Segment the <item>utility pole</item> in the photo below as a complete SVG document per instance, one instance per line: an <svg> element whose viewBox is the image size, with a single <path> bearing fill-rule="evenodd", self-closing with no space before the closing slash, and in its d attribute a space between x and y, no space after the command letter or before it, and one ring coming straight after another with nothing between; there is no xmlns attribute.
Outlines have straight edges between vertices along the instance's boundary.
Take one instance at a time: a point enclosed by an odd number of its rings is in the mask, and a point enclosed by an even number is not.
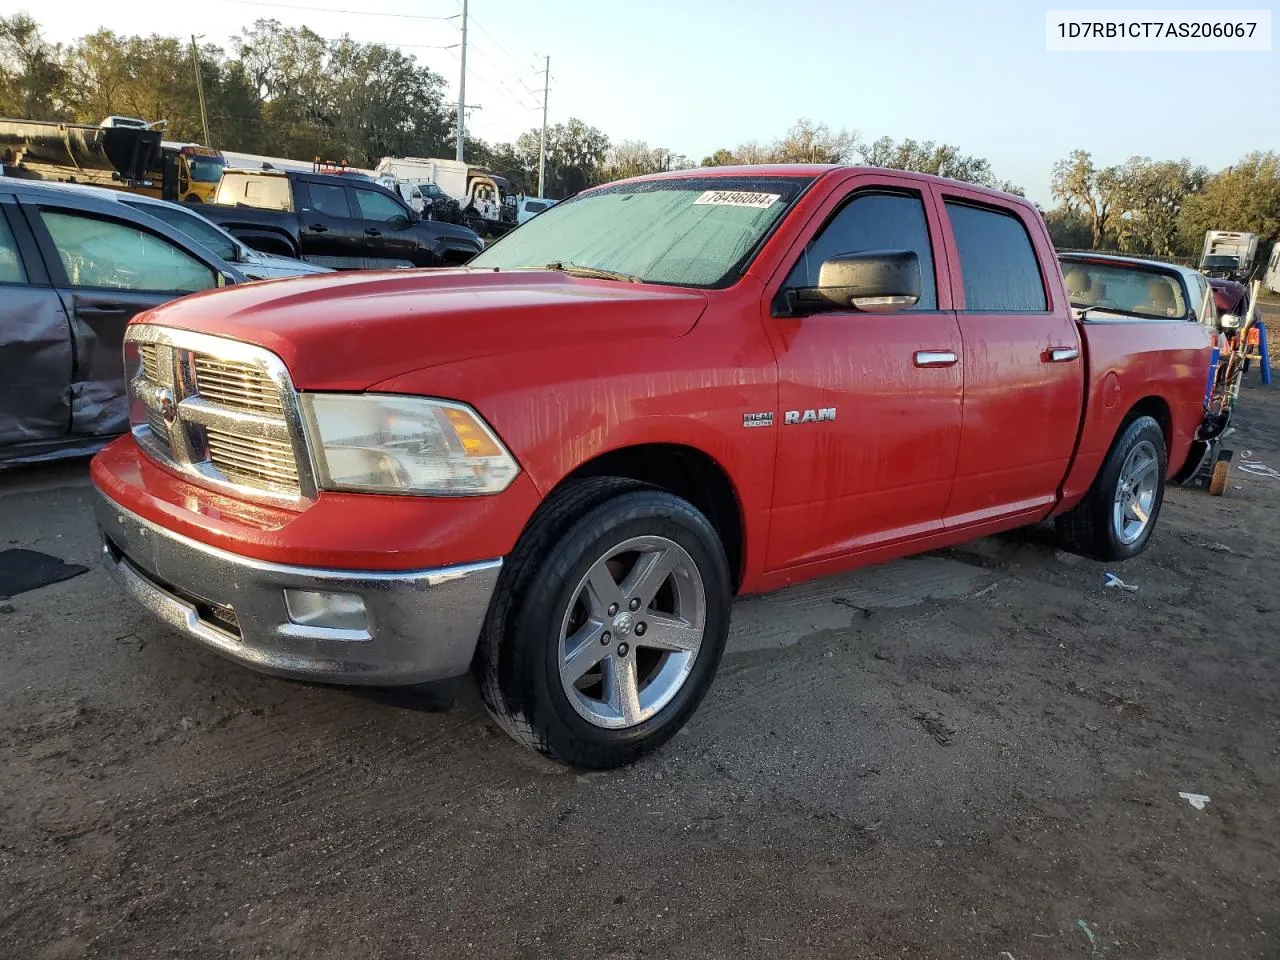
<svg viewBox="0 0 1280 960"><path fill-rule="evenodd" d="M543 117L542 128L540 140L540 147L538 177L538 196L541 200L544 196L544 182L546 147L547 119L548 115L549 73L549 54L545 59Z"/></svg>
<svg viewBox="0 0 1280 960"><path fill-rule="evenodd" d="M200 111L204 138L204 147L213 148L208 124L205 100L200 72L196 36L191 35L191 50Z"/></svg>
<svg viewBox="0 0 1280 960"><path fill-rule="evenodd" d="M461 54L460 58L461 68L459 87L457 129L456 160L460 162L464 161L465 111L465 85L466 73L468 0L462 0Z"/></svg>

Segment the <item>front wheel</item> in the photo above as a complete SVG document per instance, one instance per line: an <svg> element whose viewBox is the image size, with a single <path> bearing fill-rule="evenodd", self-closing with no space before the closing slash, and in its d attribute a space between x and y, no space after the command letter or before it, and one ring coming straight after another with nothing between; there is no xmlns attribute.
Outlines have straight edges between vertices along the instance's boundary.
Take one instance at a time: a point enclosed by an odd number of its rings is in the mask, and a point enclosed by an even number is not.
<svg viewBox="0 0 1280 960"><path fill-rule="evenodd" d="M1088 493L1076 507L1056 520L1057 530L1070 547L1097 560L1126 560L1142 552L1150 541L1163 500L1167 470L1167 457L1163 432L1159 424L1150 416L1138 416L1128 422L1117 437Z"/></svg>
<svg viewBox="0 0 1280 960"><path fill-rule="evenodd" d="M561 762L587 768L609 768L628 763L659 747L680 729L702 700L716 671L728 632L731 586L724 550L713 527L702 513L680 497L621 481L598 478L564 490L536 518L518 546L490 616L477 660L484 702L501 727L519 742Z"/></svg>

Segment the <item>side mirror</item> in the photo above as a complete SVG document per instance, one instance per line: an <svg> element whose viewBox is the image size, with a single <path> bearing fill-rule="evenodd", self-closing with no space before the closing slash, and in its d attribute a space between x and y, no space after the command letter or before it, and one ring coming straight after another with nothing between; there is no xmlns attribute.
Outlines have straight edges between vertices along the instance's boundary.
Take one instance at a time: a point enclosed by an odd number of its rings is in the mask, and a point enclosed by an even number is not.
<svg viewBox="0 0 1280 960"><path fill-rule="evenodd" d="M786 291L791 315L852 309L870 313L891 313L910 308L918 302L921 292L921 273L918 255L913 251L892 250L841 254L826 260L820 267L817 286Z"/></svg>

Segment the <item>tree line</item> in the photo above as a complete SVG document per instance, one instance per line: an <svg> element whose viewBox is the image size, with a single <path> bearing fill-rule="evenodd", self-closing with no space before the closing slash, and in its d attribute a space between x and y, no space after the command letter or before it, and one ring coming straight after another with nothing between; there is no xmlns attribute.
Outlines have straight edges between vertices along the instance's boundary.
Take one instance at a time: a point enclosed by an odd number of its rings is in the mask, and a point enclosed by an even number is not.
<svg viewBox="0 0 1280 960"><path fill-rule="evenodd" d="M235 38L228 51L211 43L197 48L212 145L222 149L307 160L315 157L370 168L383 156L453 157L457 131L455 106L448 102L445 78L392 47L321 37L309 29L262 18ZM1097 167L1088 151L1077 150L1054 166L1050 190L1058 205L1044 215L1058 247L1101 249L1160 256L1195 255L1208 228L1258 232L1268 244L1280 239L1280 154L1255 152L1216 174L1188 161L1135 157L1112 167ZM164 121L167 139L199 142L203 137L191 47L181 37L122 36L103 28L67 45L47 43L32 16L0 17L0 116L95 123L114 113ZM722 148L701 159L701 166L772 162L858 163L935 174L1021 194L1020 187L998 177L988 160L933 141L874 139L802 118L777 139ZM605 181L699 165L683 153L637 140L612 141L604 131L576 119L547 127L545 194L560 198ZM467 160L508 178L523 192L536 190L541 130L534 127L506 144L466 138Z"/></svg>

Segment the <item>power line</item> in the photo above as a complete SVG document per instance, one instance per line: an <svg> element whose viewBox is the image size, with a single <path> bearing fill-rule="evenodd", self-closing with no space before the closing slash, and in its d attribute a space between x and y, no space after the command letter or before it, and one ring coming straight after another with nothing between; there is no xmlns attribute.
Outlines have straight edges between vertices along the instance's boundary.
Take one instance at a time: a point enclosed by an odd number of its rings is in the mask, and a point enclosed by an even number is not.
<svg viewBox="0 0 1280 960"><path fill-rule="evenodd" d="M299 10L311 12L334 13L352 15L377 16L394 18L439 21L451 21L459 18L458 14L445 16L441 15L429 15L407 14L377 11L342 9L296 4L291 4L275 2L262 2L262 0L222 0L222 2L250 6Z"/></svg>
<svg viewBox="0 0 1280 960"><path fill-rule="evenodd" d="M483 33L514 63L522 69L526 69L528 64L520 60L512 54L482 25L473 16L471 19L473 25L475 26Z"/></svg>

